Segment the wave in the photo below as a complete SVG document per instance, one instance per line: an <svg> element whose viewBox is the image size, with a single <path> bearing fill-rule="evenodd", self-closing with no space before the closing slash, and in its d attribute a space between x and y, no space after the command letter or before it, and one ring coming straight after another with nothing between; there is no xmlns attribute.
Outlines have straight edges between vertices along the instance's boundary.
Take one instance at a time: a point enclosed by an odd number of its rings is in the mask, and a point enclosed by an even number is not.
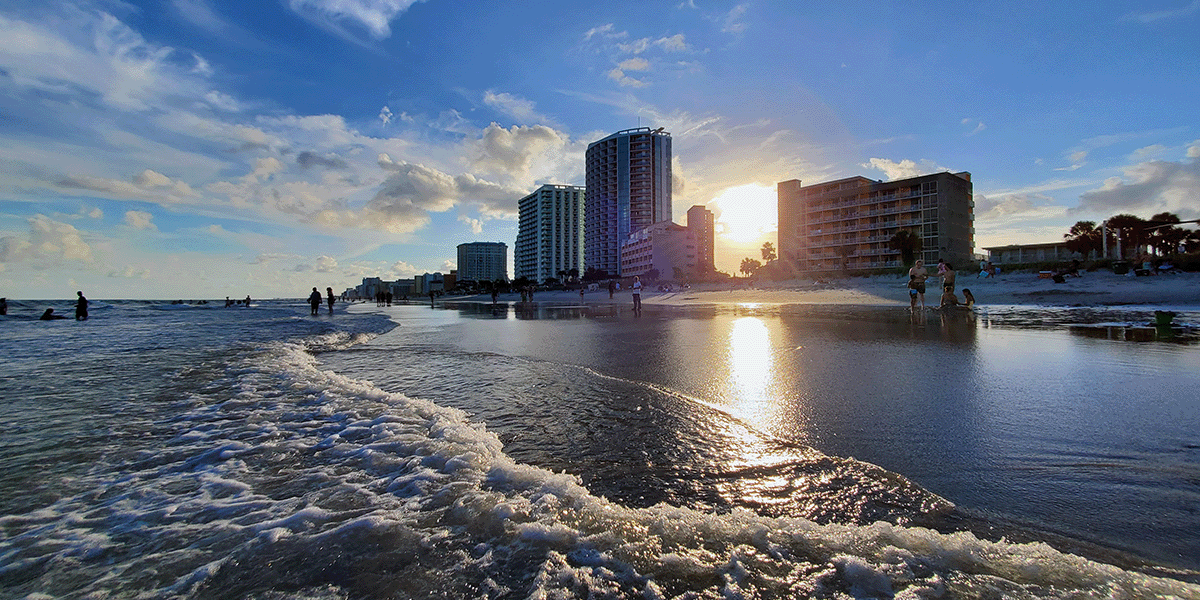
<svg viewBox="0 0 1200 600"><path fill-rule="evenodd" d="M1056 597L1200 598L1200 586L1126 570L1058 551L1045 544L982 540L969 533L942 534L929 529L881 523L866 525L819 524L804 518L763 516L742 508L718 514L663 504L635 509L592 495L576 476L522 464L506 454L500 438L459 410L384 390L372 383L322 369L313 353L348 348L370 337L362 333L333 332L297 342L274 342L199 377L194 371L180 377L178 403L165 409L174 417L124 444L122 450L71 485L79 491L33 513L0 518L0 585L15 595L37 592L59 596L238 597L403 597L658 598L865 597L1045 598Z"/></svg>

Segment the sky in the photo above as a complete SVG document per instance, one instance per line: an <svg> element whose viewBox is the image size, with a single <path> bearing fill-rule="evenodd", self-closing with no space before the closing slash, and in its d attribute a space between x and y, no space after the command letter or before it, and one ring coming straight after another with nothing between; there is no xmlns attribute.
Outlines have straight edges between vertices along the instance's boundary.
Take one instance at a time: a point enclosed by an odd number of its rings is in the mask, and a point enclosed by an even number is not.
<svg viewBox="0 0 1200 600"><path fill-rule="evenodd" d="M1075 221L1172 211L1185 220L1200 216L1200 0L1052 3L868 2L717 1L187 0L7 0L0 7L0 267L0 297L42 299L74 297L163 299L304 297L311 287L345 289L370 276L392 280L455 268L458 243L499 241L515 245L518 199L545 183L583 185L586 145L624 128L664 127L674 139L673 213L680 224L692 205L705 205L717 215L717 268L735 274L743 257L761 258L761 244L776 241L775 185L794 178L808 184L855 176L889 180L943 171L973 174L976 247L1058 241Z"/></svg>

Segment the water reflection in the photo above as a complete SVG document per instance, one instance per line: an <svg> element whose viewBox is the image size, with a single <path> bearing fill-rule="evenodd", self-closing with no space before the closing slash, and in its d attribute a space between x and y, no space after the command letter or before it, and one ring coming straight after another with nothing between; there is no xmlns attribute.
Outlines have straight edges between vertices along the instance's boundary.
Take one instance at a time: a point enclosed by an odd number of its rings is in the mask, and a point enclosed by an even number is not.
<svg viewBox="0 0 1200 600"><path fill-rule="evenodd" d="M766 325L758 317L742 317L733 322L730 330L728 347L729 363L729 387L732 407L740 416L756 424L764 422L771 411L771 402L768 392L773 373L773 358L770 338Z"/></svg>

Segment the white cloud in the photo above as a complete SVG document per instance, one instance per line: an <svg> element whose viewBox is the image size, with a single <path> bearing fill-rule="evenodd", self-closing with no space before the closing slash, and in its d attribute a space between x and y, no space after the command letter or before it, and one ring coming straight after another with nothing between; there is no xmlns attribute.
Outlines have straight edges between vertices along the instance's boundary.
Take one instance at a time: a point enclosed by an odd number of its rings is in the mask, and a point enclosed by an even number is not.
<svg viewBox="0 0 1200 600"><path fill-rule="evenodd" d="M535 104L531 101L506 93L489 90L484 93L483 102L499 112L511 117L518 122L524 124L550 123L551 120L538 113Z"/></svg>
<svg viewBox="0 0 1200 600"><path fill-rule="evenodd" d="M1147 218L1153 214L1166 211L1173 212L1185 220L1200 217L1200 203L1195 202L1200 195L1200 159L1178 162L1158 160L1135 164L1127 167L1123 177L1108 178L1101 187L1081 194L1079 206L1073 212L1086 212L1106 216L1121 213L1130 213Z"/></svg>
<svg viewBox="0 0 1200 600"><path fill-rule="evenodd" d="M324 255L317 257L315 264L315 272L328 273L334 272L337 268L338 264L334 258Z"/></svg>
<svg viewBox="0 0 1200 600"><path fill-rule="evenodd" d="M627 71L648 71L650 68L650 64L646 59L639 57L635 57L623 61L616 66L620 69Z"/></svg>
<svg viewBox="0 0 1200 600"><path fill-rule="evenodd" d="M131 266L127 266L122 269L111 271L107 275L107 277L112 278L137 279L150 279L150 270L142 268L141 269Z"/></svg>
<svg viewBox="0 0 1200 600"><path fill-rule="evenodd" d="M1186 156L1189 158L1200 158L1200 139L1190 144L1186 151Z"/></svg>
<svg viewBox="0 0 1200 600"><path fill-rule="evenodd" d="M299 15L321 26L343 35L350 35L341 27L341 22L349 22L367 30L374 39L384 39L391 35L389 22L421 0L289 0L288 6Z"/></svg>
<svg viewBox="0 0 1200 600"><path fill-rule="evenodd" d="M1200 11L1200 0L1193 0L1182 7L1150 12L1136 13L1130 13L1124 16L1124 20L1136 21L1143 23L1151 23L1164 20L1181 18L1190 16Z"/></svg>
<svg viewBox="0 0 1200 600"><path fill-rule="evenodd" d="M883 172L889 181L914 177L941 172L951 170L943 167L927 159L916 161L905 159L897 162L889 159L871 158L868 163L861 166L878 170Z"/></svg>
<svg viewBox="0 0 1200 600"><path fill-rule="evenodd" d="M608 79L615 81L622 87L629 87L640 88L647 85L644 81L628 76L619 68L614 68L608 72Z"/></svg>
<svg viewBox="0 0 1200 600"><path fill-rule="evenodd" d="M464 215L459 215L458 221L469 225L472 233L477 235L482 233L482 220L471 218Z"/></svg>
<svg viewBox="0 0 1200 600"><path fill-rule="evenodd" d="M126 211L124 220L125 224L133 229L142 230L157 230L157 226L152 221L153 217L151 213L140 211L131 211Z"/></svg>
<svg viewBox="0 0 1200 600"><path fill-rule="evenodd" d="M36 264L56 264L62 262L92 262L92 248L84 241L79 231L72 225L53 220L41 214L36 214L28 220L29 226L29 233L8 235L0 238L0 262L5 263L29 262Z"/></svg>
<svg viewBox="0 0 1200 600"><path fill-rule="evenodd" d="M735 6L725 15L722 26L722 31L728 33L740 34L745 32L748 27L744 20L743 21L749 5L744 3Z"/></svg>

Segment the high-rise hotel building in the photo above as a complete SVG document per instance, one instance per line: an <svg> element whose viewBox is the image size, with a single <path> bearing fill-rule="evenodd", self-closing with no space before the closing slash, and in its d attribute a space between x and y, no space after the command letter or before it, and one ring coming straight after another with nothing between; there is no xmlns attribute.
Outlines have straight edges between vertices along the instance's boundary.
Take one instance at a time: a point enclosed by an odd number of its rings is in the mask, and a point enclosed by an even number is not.
<svg viewBox="0 0 1200 600"><path fill-rule="evenodd" d="M696 244L696 269L699 274L703 275L715 272L715 257L714 253L715 227L714 214L702 205L694 205L687 211L687 228L695 232Z"/></svg>
<svg viewBox="0 0 1200 600"><path fill-rule="evenodd" d="M541 283L550 278L561 279L560 272L576 270L577 275L582 276L584 271L584 222L585 188L580 186L546 184L521 199L518 204L519 212L518 234L514 251L514 278L526 277L533 282Z"/></svg>
<svg viewBox="0 0 1200 600"><path fill-rule="evenodd" d="M602 270L613 276L621 275L620 250L633 232L658 222L670 220L672 216L671 191L672 182L671 159L671 136L661 128L652 129L645 127L619 131L589 145L586 152L585 264L588 269Z"/></svg>
<svg viewBox="0 0 1200 600"><path fill-rule="evenodd" d="M974 238L972 185L970 173L945 172L889 182L874 181L861 176L806 186L797 179L778 183L778 254L801 271L868 270L901 267L901 253L889 248L889 242L900 229L910 230L922 240L922 252L916 256L931 264L942 258L960 268L973 261Z"/></svg>
<svg viewBox="0 0 1200 600"><path fill-rule="evenodd" d="M474 281L478 282L502 280L506 282L508 278L507 267L507 245L502 242L472 242L457 245L458 258L456 279L462 281Z"/></svg>

